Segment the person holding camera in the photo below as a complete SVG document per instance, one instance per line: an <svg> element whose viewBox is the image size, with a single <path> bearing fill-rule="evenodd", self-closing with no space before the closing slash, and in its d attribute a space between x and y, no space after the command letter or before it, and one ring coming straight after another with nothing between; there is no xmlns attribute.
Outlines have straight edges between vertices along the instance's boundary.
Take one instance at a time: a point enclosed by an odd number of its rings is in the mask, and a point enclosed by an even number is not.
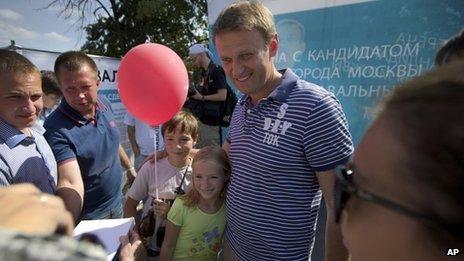
<svg viewBox="0 0 464 261"><path fill-rule="evenodd" d="M200 119L199 126L200 137L197 145L200 148L205 146L214 145L218 146L222 145L221 136L221 128L219 122L221 110L223 103L227 98L227 81L223 69L211 60L212 55L208 48L203 44L198 43L193 45L189 49L189 57L192 61L193 66L204 70L202 86L198 86L198 90L195 88L190 88L189 93L189 98L198 101L202 104L200 115L194 110L191 111Z"/></svg>
<svg viewBox="0 0 464 261"><path fill-rule="evenodd" d="M173 201L177 195L184 194L190 190L191 179L191 159L189 155L193 148L198 138L198 121L190 112L181 111L163 125L161 130L165 144L165 149L167 153L166 157L154 163L148 161L142 166L131 187L127 193L127 199L124 208L124 217L136 217L136 207L141 200L147 199L144 205L142 217L142 222L140 222L139 230L142 236L149 236L153 235L149 242L148 251L148 256L155 256L159 254L160 248L162 242L166 216L170 208L169 202ZM157 192L158 189L158 198L163 200L156 200Z"/></svg>

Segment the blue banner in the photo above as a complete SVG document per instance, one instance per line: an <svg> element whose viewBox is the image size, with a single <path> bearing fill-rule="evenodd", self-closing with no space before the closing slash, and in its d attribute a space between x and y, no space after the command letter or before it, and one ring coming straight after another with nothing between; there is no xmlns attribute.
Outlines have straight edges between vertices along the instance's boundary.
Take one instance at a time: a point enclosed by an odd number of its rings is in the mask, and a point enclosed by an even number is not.
<svg viewBox="0 0 464 261"><path fill-rule="evenodd" d="M277 68L292 68L297 75L306 80L320 85L334 93L342 103L348 119L355 144L358 144L362 135L375 115L377 102L396 85L409 78L419 75L433 67L435 53L445 39L449 38L464 27L464 0L381 0L375 1L274 15L280 42L279 52L276 57Z"/></svg>

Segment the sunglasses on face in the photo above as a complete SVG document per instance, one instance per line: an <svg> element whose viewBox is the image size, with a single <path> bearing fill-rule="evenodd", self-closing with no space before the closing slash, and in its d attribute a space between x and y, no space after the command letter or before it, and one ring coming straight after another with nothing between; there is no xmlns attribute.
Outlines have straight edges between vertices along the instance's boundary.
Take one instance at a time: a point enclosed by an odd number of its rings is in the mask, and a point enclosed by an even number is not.
<svg viewBox="0 0 464 261"><path fill-rule="evenodd" d="M334 191L334 196L335 218L336 223L339 223L343 209L345 208L348 201L352 195L357 197L362 200L370 202L391 210L414 219L419 220L426 225L449 233L460 238L464 238L464 230L448 224L436 218L425 215L407 208L397 203L374 194L359 187L353 183L353 177L355 174L355 167L338 167L336 173L336 179Z"/></svg>

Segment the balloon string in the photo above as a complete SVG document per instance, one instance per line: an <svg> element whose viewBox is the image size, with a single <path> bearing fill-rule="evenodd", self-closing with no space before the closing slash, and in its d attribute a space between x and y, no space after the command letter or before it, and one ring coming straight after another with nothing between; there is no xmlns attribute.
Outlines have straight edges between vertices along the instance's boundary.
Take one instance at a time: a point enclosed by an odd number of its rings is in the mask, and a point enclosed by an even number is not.
<svg viewBox="0 0 464 261"><path fill-rule="evenodd" d="M153 140L154 144L154 156L155 154L154 163L155 181L156 187L155 189L156 199L159 200L159 191L158 187L159 187L158 181L157 164L157 144L156 140L157 136L157 128L155 125L154 130L154 136Z"/></svg>

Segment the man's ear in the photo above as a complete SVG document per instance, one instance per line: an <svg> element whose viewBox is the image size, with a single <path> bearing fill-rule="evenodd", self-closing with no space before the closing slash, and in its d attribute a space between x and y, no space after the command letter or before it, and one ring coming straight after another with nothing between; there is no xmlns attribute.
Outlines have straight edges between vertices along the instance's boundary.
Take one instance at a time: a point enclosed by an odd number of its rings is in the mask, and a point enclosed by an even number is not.
<svg viewBox="0 0 464 261"><path fill-rule="evenodd" d="M271 40L269 44L269 51L270 57L275 57L276 54L278 49L279 43L278 35L276 33Z"/></svg>

